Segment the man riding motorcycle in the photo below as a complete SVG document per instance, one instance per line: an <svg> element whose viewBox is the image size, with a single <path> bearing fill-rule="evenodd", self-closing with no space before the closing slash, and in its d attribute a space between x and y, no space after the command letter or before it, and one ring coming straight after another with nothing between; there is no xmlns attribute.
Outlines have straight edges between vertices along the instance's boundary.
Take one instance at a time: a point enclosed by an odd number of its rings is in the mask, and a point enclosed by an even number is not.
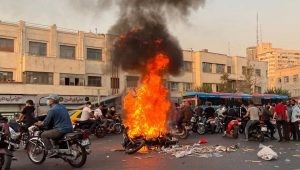
<svg viewBox="0 0 300 170"><path fill-rule="evenodd" d="M231 105L229 110L225 113L224 122L224 128L223 126L224 134L223 134L225 137L226 133L226 129L230 121L235 119L239 116L238 115L236 111L233 107L232 105Z"/></svg>
<svg viewBox="0 0 300 170"><path fill-rule="evenodd" d="M245 135L246 137L245 141L248 141L249 133L251 127L258 122L259 122L259 115L261 114L258 108L255 106L254 105L253 101L250 101L249 103L249 107L247 112L245 116L243 117L248 117L249 115L250 119L247 123L245 129Z"/></svg>
<svg viewBox="0 0 300 170"><path fill-rule="evenodd" d="M86 106L83 109L80 119L81 122L90 126L87 127L91 127L89 128L91 132L97 125L98 124L96 120L92 118L94 118L95 117L94 112L95 111L91 110L92 105L91 102L86 102Z"/></svg>
<svg viewBox="0 0 300 170"><path fill-rule="evenodd" d="M68 113L67 109L61 104L59 104L59 96L56 94L50 94L47 98L46 96L47 101L47 105L51 106L44 121L43 122L39 121L35 123L35 125L44 127L49 130L45 130L41 135L41 137L45 144L45 148L47 149L49 157L53 156L57 154L52 148L53 147L50 141L50 139L55 139L63 137L66 133L70 133L73 132L73 129L69 114Z"/></svg>
<svg viewBox="0 0 300 170"><path fill-rule="evenodd" d="M193 114L193 110L192 110L189 102L187 101L186 100L183 104L183 108L180 110L178 124L177 122L178 131L180 131L182 127L182 124L185 123L189 123Z"/></svg>

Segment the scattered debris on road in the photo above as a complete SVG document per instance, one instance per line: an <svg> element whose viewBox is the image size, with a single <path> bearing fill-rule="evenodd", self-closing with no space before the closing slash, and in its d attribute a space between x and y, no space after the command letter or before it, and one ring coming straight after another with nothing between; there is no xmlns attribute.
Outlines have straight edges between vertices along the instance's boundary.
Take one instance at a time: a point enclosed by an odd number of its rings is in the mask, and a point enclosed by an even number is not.
<svg viewBox="0 0 300 170"><path fill-rule="evenodd" d="M193 156L201 158L217 157L221 157L224 156L219 153L222 152L235 152L240 147L237 145L227 146L216 145L214 146L210 145L205 145L195 144L193 145L185 145L181 146L177 145L167 148L162 148L161 151L163 153L167 153L172 155L176 157L177 158L181 158L187 156Z"/></svg>
<svg viewBox="0 0 300 170"><path fill-rule="evenodd" d="M260 144L259 147L260 148L262 149L257 153L258 154L256 155L264 160L270 160L277 159L278 157L277 153L272 150L269 146L267 146Z"/></svg>

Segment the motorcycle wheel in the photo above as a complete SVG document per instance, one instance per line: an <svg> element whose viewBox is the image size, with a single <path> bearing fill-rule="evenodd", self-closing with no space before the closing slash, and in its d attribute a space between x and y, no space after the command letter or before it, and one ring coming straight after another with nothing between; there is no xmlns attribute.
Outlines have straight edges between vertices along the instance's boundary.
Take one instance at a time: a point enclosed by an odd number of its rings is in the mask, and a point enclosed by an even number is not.
<svg viewBox="0 0 300 170"><path fill-rule="evenodd" d="M73 167L78 168L82 167L85 163L87 158L87 153L85 149L81 144L77 143L73 143L70 147L74 152L74 150L79 153L76 154L78 154L75 160L68 160L68 163ZM79 158L81 159L78 159Z"/></svg>
<svg viewBox="0 0 300 170"><path fill-rule="evenodd" d="M0 157L0 166L1 170L9 170L11 165L12 160L12 156L10 155L12 155L11 150L10 152L7 148L6 150L5 148L6 154L1 154Z"/></svg>
<svg viewBox="0 0 300 170"><path fill-rule="evenodd" d="M145 144L145 140L141 139L137 139L139 140L134 140L133 143L131 143L125 147L125 153L129 154L133 154L134 153L141 149Z"/></svg>
<svg viewBox="0 0 300 170"><path fill-rule="evenodd" d="M118 123L113 126L114 132L115 134L119 134L123 132L122 131L123 129L121 124L119 123Z"/></svg>
<svg viewBox="0 0 300 170"><path fill-rule="evenodd" d="M244 133L244 128L242 127L239 128L239 133L242 134Z"/></svg>
<svg viewBox="0 0 300 170"><path fill-rule="evenodd" d="M26 148L27 148L27 153L29 160L35 164L41 164L45 161L47 153L46 152L45 147L43 142L37 139L30 139Z"/></svg>
<svg viewBox="0 0 300 170"><path fill-rule="evenodd" d="M234 125L233 128L233 138L236 139L238 138L239 129L238 126Z"/></svg>
<svg viewBox="0 0 300 170"><path fill-rule="evenodd" d="M100 125L96 127L95 132L95 136L98 138L103 138L106 134L105 130L104 129L101 125Z"/></svg>
<svg viewBox="0 0 300 170"><path fill-rule="evenodd" d="M264 142L264 134L262 133L261 132L258 136L258 141L260 142Z"/></svg>
<svg viewBox="0 0 300 170"><path fill-rule="evenodd" d="M178 138L185 139L189 136L189 131L187 129L183 129L182 133L178 136L180 137Z"/></svg>
<svg viewBox="0 0 300 170"><path fill-rule="evenodd" d="M197 132L197 133L201 135L205 134L205 126L203 125L198 125Z"/></svg>

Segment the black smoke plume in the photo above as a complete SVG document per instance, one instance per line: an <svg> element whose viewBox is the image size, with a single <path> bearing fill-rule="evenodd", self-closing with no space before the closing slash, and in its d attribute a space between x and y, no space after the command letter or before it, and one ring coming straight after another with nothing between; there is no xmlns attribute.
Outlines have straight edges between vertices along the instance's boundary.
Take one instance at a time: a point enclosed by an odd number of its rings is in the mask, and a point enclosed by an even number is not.
<svg viewBox="0 0 300 170"><path fill-rule="evenodd" d="M110 29L109 33L120 35L120 37L114 45L112 55L112 62L126 71L136 71L144 73L144 70L146 62L157 54L162 53L169 57L170 61L167 72L173 75L178 75L183 64L183 56L181 48L177 40L169 34L166 24L166 16L175 12L180 13L184 17L188 16L191 11L199 8L199 6L204 4L205 0L119 0L117 3L120 9L120 16L115 25Z"/></svg>

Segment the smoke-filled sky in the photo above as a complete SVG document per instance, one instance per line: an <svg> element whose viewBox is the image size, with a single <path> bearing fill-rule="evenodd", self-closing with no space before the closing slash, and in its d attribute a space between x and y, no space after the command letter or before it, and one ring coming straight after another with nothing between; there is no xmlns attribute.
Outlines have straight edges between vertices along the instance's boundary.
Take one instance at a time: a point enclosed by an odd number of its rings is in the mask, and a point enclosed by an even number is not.
<svg viewBox="0 0 300 170"><path fill-rule="evenodd" d="M300 10L298 9L300 5L300 1L296 0L243 0L206 0L205 4L197 10L192 10L190 16L185 17L175 12L168 16L168 26L169 30L178 40L183 49L189 49L198 50L206 48L213 52L223 53L228 54L230 45L230 54L245 56L245 48L256 44L256 14L259 13L260 23L262 30L262 37L263 41L271 42L277 47L292 49L300 49ZM98 32L107 33L111 26L118 20L119 8L110 0L13 0L0 0L0 20L15 22L21 20L28 22L49 25L55 24L61 27L79 30L95 32L96 28Z"/></svg>

